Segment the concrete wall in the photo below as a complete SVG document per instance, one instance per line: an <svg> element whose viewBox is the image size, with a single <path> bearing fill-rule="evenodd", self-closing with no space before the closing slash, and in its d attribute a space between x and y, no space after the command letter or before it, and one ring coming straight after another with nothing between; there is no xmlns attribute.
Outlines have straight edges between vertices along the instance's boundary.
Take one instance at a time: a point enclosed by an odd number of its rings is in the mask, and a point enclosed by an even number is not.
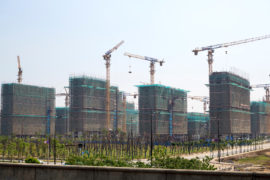
<svg viewBox="0 0 270 180"><path fill-rule="evenodd" d="M44 165L22 164L0 163L0 179L3 180L70 180L135 180L175 180L204 180L202 179L211 180L228 180L266 180L270 179L270 174L264 173L238 172L228 172L206 171L178 170L154 169L123 168L99 167L73 166L60 166Z"/></svg>

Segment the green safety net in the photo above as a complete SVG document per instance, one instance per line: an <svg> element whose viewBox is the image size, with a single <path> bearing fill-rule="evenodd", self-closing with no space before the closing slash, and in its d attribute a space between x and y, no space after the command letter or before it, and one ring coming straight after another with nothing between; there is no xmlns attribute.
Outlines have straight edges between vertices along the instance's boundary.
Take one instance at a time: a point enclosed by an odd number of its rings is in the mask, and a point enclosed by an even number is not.
<svg viewBox="0 0 270 180"><path fill-rule="evenodd" d="M226 111L235 112L247 114L254 114L252 112L248 111L241 110L232 108L228 109L219 108L221 109L211 110L209 111L214 112L222 112Z"/></svg>
<svg viewBox="0 0 270 180"><path fill-rule="evenodd" d="M18 117L25 117L38 118L47 118L47 116L33 115L25 115L11 114L12 115L7 115L5 116ZM56 118L56 116L50 116L50 118Z"/></svg>
<svg viewBox="0 0 270 180"><path fill-rule="evenodd" d="M190 92L190 91L177 88L174 88L172 87L159 84L153 84L149 85L137 85L135 86L140 88L141 87L160 87L164 88L173 89L177 91L186 92L184 93Z"/></svg>
<svg viewBox="0 0 270 180"><path fill-rule="evenodd" d="M192 121L199 122L208 122L210 120L209 115L210 114L196 113L188 113L187 116L188 122L194 122Z"/></svg>
<svg viewBox="0 0 270 180"><path fill-rule="evenodd" d="M234 74L227 72L215 72L211 74L210 77L210 81L213 81L217 79L229 81L233 81L237 83L241 84L245 86L249 86L248 87L250 86L250 82L246 79Z"/></svg>

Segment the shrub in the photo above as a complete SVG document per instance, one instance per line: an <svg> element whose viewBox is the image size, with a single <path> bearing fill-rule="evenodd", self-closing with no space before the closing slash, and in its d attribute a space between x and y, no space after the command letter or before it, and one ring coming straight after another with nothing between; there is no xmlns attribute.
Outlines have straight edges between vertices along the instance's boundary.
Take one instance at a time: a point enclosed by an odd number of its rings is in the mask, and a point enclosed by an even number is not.
<svg viewBox="0 0 270 180"><path fill-rule="evenodd" d="M25 159L25 163L35 163L40 164L40 161L36 158L33 157L29 157Z"/></svg>

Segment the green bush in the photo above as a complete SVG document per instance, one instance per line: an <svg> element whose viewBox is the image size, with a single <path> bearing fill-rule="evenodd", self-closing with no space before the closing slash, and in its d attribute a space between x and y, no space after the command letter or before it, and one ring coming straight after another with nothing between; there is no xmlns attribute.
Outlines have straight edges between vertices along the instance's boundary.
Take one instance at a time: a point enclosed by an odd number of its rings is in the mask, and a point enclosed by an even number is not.
<svg viewBox="0 0 270 180"><path fill-rule="evenodd" d="M103 166L124 167L129 167L148 168L152 168L150 167L156 168L177 169L187 169L208 170L215 170L214 166L209 164L211 163L210 162L211 158L207 157L202 160L197 159L199 158L190 159L186 159L179 157L174 158L162 156L161 158L157 158L152 161L152 166L139 161L135 163L131 162L127 160L115 160L109 159L106 157L97 157L75 156L71 156L66 160L66 164L73 165L78 165L99 166Z"/></svg>
<svg viewBox="0 0 270 180"><path fill-rule="evenodd" d="M25 163L35 163L40 164L40 162L37 158L31 157L25 159Z"/></svg>
<svg viewBox="0 0 270 180"><path fill-rule="evenodd" d="M77 156L71 156L67 158L66 163L66 164L71 165L80 165L97 166L105 166L122 167L131 167L132 165L132 164L125 160L113 160L106 157L95 157Z"/></svg>

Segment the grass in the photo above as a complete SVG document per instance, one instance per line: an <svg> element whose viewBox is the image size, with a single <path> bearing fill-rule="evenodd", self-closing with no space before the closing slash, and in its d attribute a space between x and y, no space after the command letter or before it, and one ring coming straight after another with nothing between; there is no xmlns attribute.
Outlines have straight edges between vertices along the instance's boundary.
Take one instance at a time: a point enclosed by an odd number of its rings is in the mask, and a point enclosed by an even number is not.
<svg viewBox="0 0 270 180"><path fill-rule="evenodd" d="M243 164L249 164L249 163L253 164L262 165L269 164L270 162L270 157L265 155L257 155L259 156L249 157L243 158L236 161L237 162Z"/></svg>

